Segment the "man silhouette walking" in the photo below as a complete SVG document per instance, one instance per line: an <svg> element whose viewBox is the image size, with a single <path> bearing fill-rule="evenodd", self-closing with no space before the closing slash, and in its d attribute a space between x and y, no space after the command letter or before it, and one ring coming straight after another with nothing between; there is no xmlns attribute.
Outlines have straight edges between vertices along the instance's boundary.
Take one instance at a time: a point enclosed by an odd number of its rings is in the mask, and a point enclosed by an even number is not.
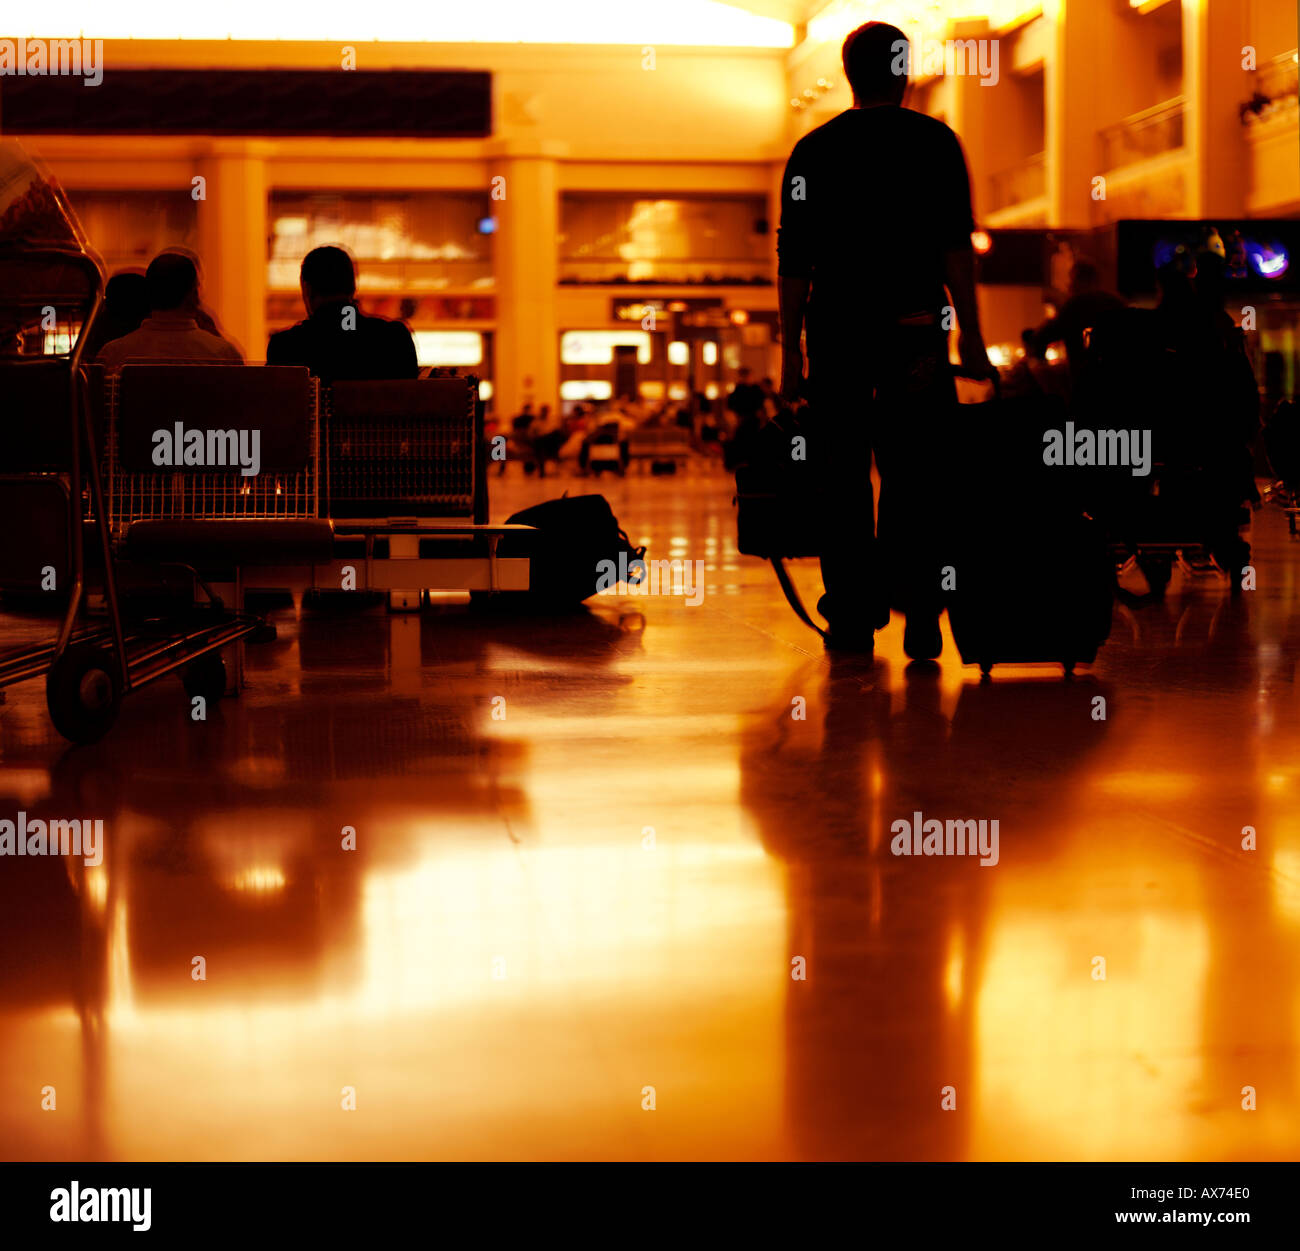
<svg viewBox="0 0 1300 1251"><path fill-rule="evenodd" d="M843 46L843 63L855 104L797 142L786 166L778 244L783 361L782 396L792 403L803 389L807 342L807 386L822 433L825 511L822 569L825 592L818 606L829 623L827 646L868 652L894 606L906 614L905 651L913 660L933 660L943 650L939 622L943 601L938 502L923 493L935 469L940 422L957 400L946 340L955 315L962 373L979 378L993 378L979 323L975 294L970 182L959 140L942 122L901 106L906 92L909 45L901 30L871 21L850 33ZM873 450L881 480L879 535L873 534L870 464Z"/></svg>

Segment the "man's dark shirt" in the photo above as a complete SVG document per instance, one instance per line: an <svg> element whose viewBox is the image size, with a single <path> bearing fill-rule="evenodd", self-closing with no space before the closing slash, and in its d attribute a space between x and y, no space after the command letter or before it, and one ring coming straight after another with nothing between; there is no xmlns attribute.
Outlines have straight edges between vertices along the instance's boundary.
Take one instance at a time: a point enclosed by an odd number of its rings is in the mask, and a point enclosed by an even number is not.
<svg viewBox="0 0 1300 1251"><path fill-rule="evenodd" d="M324 382L352 380L405 379L417 377L419 368L411 334L402 322L364 315L357 308L354 328L344 330L344 308L357 306L353 300L340 300L319 307L308 319L270 336L267 349L267 365L306 365L312 374Z"/></svg>
<svg viewBox="0 0 1300 1251"><path fill-rule="evenodd" d="M937 313L944 307L944 254L968 246L974 225L968 172L958 138L945 124L922 113L892 105L847 110L798 141L785 168L778 247L780 275L810 278L812 286L807 316L810 356L814 341L853 340L859 331L920 312Z"/></svg>

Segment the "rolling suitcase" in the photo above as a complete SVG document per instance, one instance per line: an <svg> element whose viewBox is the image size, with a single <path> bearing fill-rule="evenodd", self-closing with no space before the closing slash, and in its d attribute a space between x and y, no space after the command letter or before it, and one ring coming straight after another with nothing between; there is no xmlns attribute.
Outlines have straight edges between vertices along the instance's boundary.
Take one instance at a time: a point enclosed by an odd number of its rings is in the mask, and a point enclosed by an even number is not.
<svg viewBox="0 0 1300 1251"><path fill-rule="evenodd" d="M1101 525L1085 511L1085 504L1109 475L1106 471L1044 466L1042 433L1062 422L1065 413L1057 403L999 399L989 403L963 406L949 443L954 459L952 498L958 508L950 526L952 559L947 604L951 627L963 664L978 664L985 675L998 663L1059 663L1071 674L1077 664L1090 664L1110 632L1116 572Z"/></svg>
<svg viewBox="0 0 1300 1251"><path fill-rule="evenodd" d="M985 675L998 663L1058 662L1071 674L1076 664L1090 664L1110 632L1115 572L1099 525L1084 514L1020 520L1020 530L1033 532L1030 538L1015 543L1008 538L1016 530L979 526L953 561L954 586L947 605L953 636L964 664L978 664Z"/></svg>

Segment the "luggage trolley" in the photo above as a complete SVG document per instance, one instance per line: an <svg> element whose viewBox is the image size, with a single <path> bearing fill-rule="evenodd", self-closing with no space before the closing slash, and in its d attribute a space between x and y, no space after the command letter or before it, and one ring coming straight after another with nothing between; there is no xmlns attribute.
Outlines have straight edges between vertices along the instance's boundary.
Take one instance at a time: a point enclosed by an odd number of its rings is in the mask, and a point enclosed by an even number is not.
<svg viewBox="0 0 1300 1251"><path fill-rule="evenodd" d="M215 595L195 604L191 583L189 602L176 616L125 618L97 452L97 441L83 350L103 301L103 274L97 260L74 242L52 246L0 240L0 398L0 438L6 471L0 478L0 517L10 535L23 535L23 542L8 544L0 561L0 587L7 595L48 596L50 603L63 605L56 641L24 646L0 656L0 687L45 674L48 711L57 730L74 742L94 742L110 728L125 694L169 673L184 669L192 693L207 693L213 666L205 658L259 629L259 620L227 611ZM102 592L102 608L88 604L92 583Z"/></svg>
<svg viewBox="0 0 1300 1251"><path fill-rule="evenodd" d="M1293 399L1286 399L1279 402L1263 426L1262 437L1270 466L1276 478L1262 492L1263 501L1279 506L1287 517L1289 536L1294 538L1300 535L1300 410Z"/></svg>
<svg viewBox="0 0 1300 1251"><path fill-rule="evenodd" d="M1234 543L1240 546L1243 561L1250 550L1240 531L1251 522L1250 508L1218 498L1223 494L1197 469L1158 462L1153 468L1152 485L1137 496L1125 500L1110 519L1110 547L1118 577L1136 566L1148 582L1150 597L1157 600L1163 596L1176 566L1189 578L1226 580L1234 589L1237 584L1234 570L1219 563L1226 547Z"/></svg>
<svg viewBox="0 0 1300 1251"><path fill-rule="evenodd" d="M306 584L312 563L329 558L332 534L328 521L319 518L318 387L305 367L129 363L107 384L107 515L122 556L143 566L183 565L206 590L211 585L231 599L236 616L252 625L237 641L265 642L275 637L274 627L244 610L244 587L260 577L275 585ZM154 463L155 441L169 429L195 443L194 463ZM217 657L204 670L212 695L219 695L225 683L224 663ZM243 686L242 647L238 647L233 690Z"/></svg>

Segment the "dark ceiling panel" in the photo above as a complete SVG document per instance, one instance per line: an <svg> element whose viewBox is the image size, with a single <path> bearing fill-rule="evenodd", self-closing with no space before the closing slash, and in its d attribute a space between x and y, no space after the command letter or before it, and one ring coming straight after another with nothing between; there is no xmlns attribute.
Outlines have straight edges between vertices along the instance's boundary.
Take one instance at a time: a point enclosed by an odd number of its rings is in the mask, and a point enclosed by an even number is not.
<svg viewBox="0 0 1300 1251"><path fill-rule="evenodd" d="M0 120L9 134L194 134L357 137L485 137L491 134L491 75L483 71L201 70L128 70L108 70L99 86L87 87L81 78L69 76L7 77L0 79Z"/></svg>

